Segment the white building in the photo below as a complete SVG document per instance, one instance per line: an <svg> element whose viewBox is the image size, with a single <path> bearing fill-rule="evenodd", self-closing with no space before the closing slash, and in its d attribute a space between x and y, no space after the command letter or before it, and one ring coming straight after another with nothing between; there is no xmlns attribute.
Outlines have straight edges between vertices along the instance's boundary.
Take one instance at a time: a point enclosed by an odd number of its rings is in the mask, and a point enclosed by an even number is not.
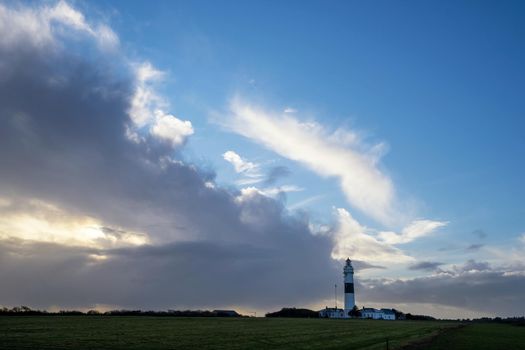
<svg viewBox="0 0 525 350"><path fill-rule="evenodd" d="M361 311L361 318L372 319L394 320L396 319L394 310L388 309L382 309L366 308L362 308Z"/></svg>
<svg viewBox="0 0 525 350"><path fill-rule="evenodd" d="M344 310L339 308L330 308L326 307L326 308L320 311L319 312L319 317L324 318L345 318L344 314Z"/></svg>

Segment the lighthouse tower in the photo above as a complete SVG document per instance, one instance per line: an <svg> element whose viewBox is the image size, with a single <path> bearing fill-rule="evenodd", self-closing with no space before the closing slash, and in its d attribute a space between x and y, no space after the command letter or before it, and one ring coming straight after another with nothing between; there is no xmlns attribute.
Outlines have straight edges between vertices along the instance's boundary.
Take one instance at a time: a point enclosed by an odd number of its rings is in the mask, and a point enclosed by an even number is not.
<svg viewBox="0 0 525 350"><path fill-rule="evenodd" d="M351 264L351 260L348 258L344 267L344 274L345 298L344 313L345 317L349 317L350 311L354 308L355 304L354 287L353 278L354 272L353 268Z"/></svg>

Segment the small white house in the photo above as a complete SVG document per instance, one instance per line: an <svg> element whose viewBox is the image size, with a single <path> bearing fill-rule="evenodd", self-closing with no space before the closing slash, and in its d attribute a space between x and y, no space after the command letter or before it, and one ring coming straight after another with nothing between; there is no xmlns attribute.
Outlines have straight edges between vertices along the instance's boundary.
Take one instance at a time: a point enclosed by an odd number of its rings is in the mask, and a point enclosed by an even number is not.
<svg viewBox="0 0 525 350"><path fill-rule="evenodd" d="M326 307L326 308L320 311L319 312L319 317L322 318L345 318L344 313L344 309L334 308L330 308Z"/></svg>
<svg viewBox="0 0 525 350"><path fill-rule="evenodd" d="M394 320L396 319L394 310L388 309L380 309L380 310L372 308L364 308L362 309L361 310L361 318L372 319Z"/></svg>

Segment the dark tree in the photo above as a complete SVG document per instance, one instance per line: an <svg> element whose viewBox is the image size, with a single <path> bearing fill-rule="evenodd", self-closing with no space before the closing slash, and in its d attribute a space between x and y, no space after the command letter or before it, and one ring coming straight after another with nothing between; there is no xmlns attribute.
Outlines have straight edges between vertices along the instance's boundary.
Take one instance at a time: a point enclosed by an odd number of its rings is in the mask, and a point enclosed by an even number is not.
<svg viewBox="0 0 525 350"><path fill-rule="evenodd" d="M351 311L349 311L348 316L349 316L353 318L357 318L361 317L361 312L355 304Z"/></svg>
<svg viewBox="0 0 525 350"><path fill-rule="evenodd" d="M268 313L264 316L269 317L279 317L300 318L317 318L319 317L319 313L315 311L307 309L288 308L284 308L279 311L277 311L272 313Z"/></svg>

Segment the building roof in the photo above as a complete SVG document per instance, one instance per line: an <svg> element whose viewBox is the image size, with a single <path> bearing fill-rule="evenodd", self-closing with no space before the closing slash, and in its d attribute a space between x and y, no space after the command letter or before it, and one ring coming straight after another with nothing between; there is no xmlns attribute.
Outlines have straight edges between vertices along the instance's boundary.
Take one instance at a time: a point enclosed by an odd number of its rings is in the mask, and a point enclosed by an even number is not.
<svg viewBox="0 0 525 350"><path fill-rule="evenodd" d="M395 313L392 309L388 309L382 308L383 309L368 308L365 308L361 309L361 312L376 313L390 314L394 315Z"/></svg>
<svg viewBox="0 0 525 350"><path fill-rule="evenodd" d="M344 309L336 308L331 308L327 307L324 309L320 311L339 311L344 312Z"/></svg>
<svg viewBox="0 0 525 350"><path fill-rule="evenodd" d="M377 312L380 311L374 308L364 308L360 311L365 312Z"/></svg>

